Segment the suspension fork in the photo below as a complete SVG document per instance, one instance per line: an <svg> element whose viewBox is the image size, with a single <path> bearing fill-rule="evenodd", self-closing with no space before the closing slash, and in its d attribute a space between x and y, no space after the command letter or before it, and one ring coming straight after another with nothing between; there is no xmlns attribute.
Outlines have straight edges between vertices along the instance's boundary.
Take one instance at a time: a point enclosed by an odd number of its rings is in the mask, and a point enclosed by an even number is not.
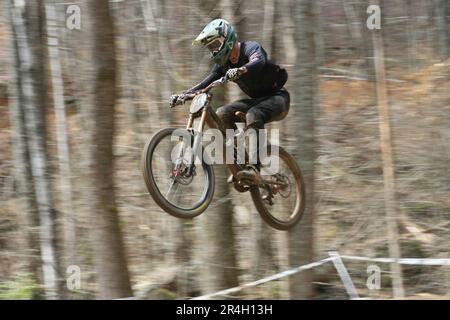
<svg viewBox="0 0 450 320"><path fill-rule="evenodd" d="M186 140L182 137L180 141L184 142L183 143L183 145L178 152L174 168L174 170L177 170L178 166L182 165L184 156L183 155L187 147L192 145L192 140L188 138L188 145L185 146ZM193 124L194 118L192 114L189 114L189 117L188 122L186 126L186 131L188 132L192 131L193 133ZM192 161L188 163L188 175L192 174L193 170L193 159L190 160Z"/></svg>
<svg viewBox="0 0 450 320"><path fill-rule="evenodd" d="M205 123L208 116L206 107L202 112L199 123L198 127L195 129L193 126L193 115L191 114L188 121L187 130L191 129L193 133L194 139L192 146L192 151L191 158L189 163L188 172L188 176L192 175L195 165L195 158L198 154L200 156L200 160L203 155L201 154L202 150L202 134Z"/></svg>

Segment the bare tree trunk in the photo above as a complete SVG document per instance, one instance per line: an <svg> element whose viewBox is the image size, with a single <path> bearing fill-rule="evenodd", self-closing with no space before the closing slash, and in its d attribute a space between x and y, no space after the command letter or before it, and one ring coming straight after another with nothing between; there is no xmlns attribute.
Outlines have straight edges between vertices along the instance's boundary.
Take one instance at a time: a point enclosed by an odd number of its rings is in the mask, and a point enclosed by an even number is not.
<svg viewBox="0 0 450 320"><path fill-rule="evenodd" d="M389 115L389 105L386 87L383 42L381 30L373 30L372 35L374 51L374 58L376 78L376 86L378 105L379 118L380 142L383 164L384 190L384 200L388 233L389 253L391 258L401 258L400 247L398 241L398 233L396 213L395 184L394 186L394 167L392 151L391 134ZM393 292L394 298L400 298L404 297L403 283L401 266L397 263L392 263L391 268L393 283Z"/></svg>
<svg viewBox="0 0 450 320"><path fill-rule="evenodd" d="M177 295L179 299L184 299L190 295L193 291L194 285L190 283L191 277L189 272L192 254L192 241L190 224L184 220L180 219L175 221L174 244L174 250L175 262L178 266L176 277L177 285Z"/></svg>
<svg viewBox="0 0 450 320"><path fill-rule="evenodd" d="M412 0L406 0L403 4L405 8L404 8L407 18L407 31L408 53L408 66L411 71L416 67L417 63L417 56L416 58L417 52L417 20L414 14L414 4Z"/></svg>
<svg viewBox="0 0 450 320"><path fill-rule="evenodd" d="M263 42L263 46L265 47L268 54L270 57L274 53L272 49L273 47L273 34L275 14L275 4L273 0L264 0L264 7L263 30L263 36L262 34Z"/></svg>
<svg viewBox="0 0 450 320"><path fill-rule="evenodd" d="M198 231L200 236L200 250L202 250L202 269L200 277L202 294L209 293L238 285L237 261L235 247L235 242L233 226L233 205L231 199L230 190L226 181L228 173L225 165L218 165L214 167L216 177L215 198L207 212L201 218ZM223 104L224 98L224 93L216 91L214 97L214 102Z"/></svg>
<svg viewBox="0 0 450 320"><path fill-rule="evenodd" d="M69 148L69 140L67 132L67 127L66 112L64 98L64 89L59 51L59 47L56 11L53 4L48 4L46 7L48 46L52 85L53 100L55 115L58 159L60 180L60 204L62 209L64 233L64 240L65 270L69 265L76 264L75 258L76 254L75 246L76 236L76 226L72 203L72 191L70 161Z"/></svg>
<svg viewBox="0 0 450 320"><path fill-rule="evenodd" d="M253 212L251 226L253 247L252 258L252 273L254 278L257 279L263 276L276 268L276 263L272 245L272 241L274 237L273 231L261 218L256 212ZM274 1L270 0L264 0L264 18L262 22L263 30L262 36L263 40L262 44L268 54L269 58L277 63L278 63L278 53L275 49L275 40L274 36L275 22L275 17L278 9L275 5ZM245 29L243 27L244 23L241 23L241 29Z"/></svg>
<svg viewBox="0 0 450 320"><path fill-rule="evenodd" d="M346 19L347 26L352 42L351 46L357 46L354 50L356 59L363 56L364 52L363 51L364 49L361 28L361 26L356 24L358 20L356 13L354 9L353 2L352 0L343 0L343 7Z"/></svg>
<svg viewBox="0 0 450 320"><path fill-rule="evenodd" d="M313 231L314 217L314 165L315 157L314 134L315 78L315 49L314 36L315 20L314 0L298 0L296 7L296 13L297 36L296 40L297 46L296 73L293 78L296 82L294 97L295 106L291 106L291 110L296 127L292 133L292 137L297 137L296 150L302 150L302 154L295 154L302 169L306 188L306 208L301 222L288 233L289 251L289 264L293 267L312 262L314 253L314 235ZM313 297L313 274L312 269L290 276L290 299L307 299Z"/></svg>
<svg viewBox="0 0 450 320"><path fill-rule="evenodd" d="M23 227L24 231L26 248L25 253L29 258L27 260L27 270L32 276L36 283L41 283L42 273L40 257L39 234L39 218L33 178L31 169L30 156L28 146L28 139L26 127L22 94L20 67L21 63L18 48L17 32L14 23L14 10L11 5L9 12L10 28L12 36L10 40L11 60L11 65L12 85L9 86L9 99L10 121L12 128L12 147L14 166L14 177L17 187L17 192L19 199L19 212L24 213L18 220L24 222Z"/></svg>
<svg viewBox="0 0 450 320"><path fill-rule="evenodd" d="M92 37L92 64L93 76L90 92L91 102L87 107L86 118L88 141L87 140L86 195L91 215L94 219L92 227L92 235L98 286L97 297L103 299L110 299L131 296L131 288L119 223L119 219L116 204L114 183L113 146L113 139L115 124L114 120L116 97L116 62L114 38L114 26L109 6L109 0L90 0L88 3L91 25L90 33Z"/></svg>
<svg viewBox="0 0 450 320"><path fill-rule="evenodd" d="M284 49L283 56L281 56L281 52L277 51L278 56L283 62L289 66L295 64L296 56L296 43L295 39L297 35L297 32L295 20L295 16L292 12L292 6L295 6L295 3L293 3L289 0L281 0L278 4L281 11L280 16L283 16L280 20L282 31L281 35L277 36L276 39L282 43L279 44L275 43L275 47L278 45L281 47L281 44Z"/></svg>
<svg viewBox="0 0 450 320"><path fill-rule="evenodd" d="M227 171L224 165L215 166L216 178L216 183L215 200L211 205L211 207L202 219L199 232L205 233L201 235L201 249L203 252L201 279L201 284L202 294L210 293L238 285L238 277L233 226L232 224L233 208L229 193L229 188L226 182L227 175Z"/></svg>
<svg viewBox="0 0 450 320"><path fill-rule="evenodd" d="M48 162L46 146L45 113L46 115L45 100L46 88L43 62L44 58L44 52L42 44L43 36L42 1L31 2L13 1L12 6L13 14L12 18L14 34L17 45L17 70L20 70L19 103L23 105L28 142L29 153L39 216L40 230L40 247L43 266L43 279L46 290L46 296L50 299L58 298L60 294L60 288L58 284L58 275L59 265L57 257L55 213L51 189L51 182L48 170Z"/></svg>
<svg viewBox="0 0 450 320"><path fill-rule="evenodd" d="M235 9L239 7L241 1L237 0L224 0L222 3L222 15L233 25L236 30L238 37L238 41L242 41L246 40L245 37L246 31L246 27L242 21L240 21L242 18L237 10ZM231 84L227 87L226 94L226 102L229 102L244 98L244 95L237 85Z"/></svg>
<svg viewBox="0 0 450 320"><path fill-rule="evenodd" d="M360 27L355 23L359 21L357 15L353 6L353 0L344 0L342 3L344 11L347 28L354 43L359 43L362 37L361 31Z"/></svg>
<svg viewBox="0 0 450 320"><path fill-rule="evenodd" d="M117 35L124 40L117 43L117 55L123 58L119 64L121 78L119 82L123 92L122 95L129 121L130 129L133 133L133 147L140 148L144 142L143 139L143 130L139 115L137 102L139 98L137 89L140 82L137 75L137 71L136 62L140 60L135 53L134 46L135 38L137 27L135 23L136 17L135 13L136 8L128 2L122 2L118 3L114 3L115 7L113 11L117 13L115 18Z"/></svg>
<svg viewBox="0 0 450 320"><path fill-rule="evenodd" d="M252 241L254 246L252 253L252 274L255 279L261 278L267 274L269 270L271 271L277 269L277 262L273 260L276 259L273 251L272 242L273 237L272 232L265 222L261 218L257 213L252 215Z"/></svg>
<svg viewBox="0 0 450 320"><path fill-rule="evenodd" d="M437 43L439 55L442 60L446 60L449 56L449 47L450 43L449 34L450 30L449 28L449 24L447 21L447 17L448 9L449 5L448 0L434 0L435 10L435 22L438 38L438 43Z"/></svg>
<svg viewBox="0 0 450 320"><path fill-rule="evenodd" d="M372 53L370 45L371 45L369 30L367 27L366 22L368 16L366 11L368 6L365 2L357 1L353 2L355 3L350 4L353 8L357 20L361 23L359 28L361 36L361 44L360 42L361 47L359 50L361 54L361 59L363 59L362 66L363 71L368 72L372 72L373 70L371 58ZM324 24L322 21L318 22L322 25Z"/></svg>
<svg viewBox="0 0 450 320"><path fill-rule="evenodd" d="M215 192L215 197L207 211L195 220L196 238L196 249L193 255L197 257L193 260L200 260L198 278L201 292L204 294L213 292L238 285L238 277L237 260L235 246L235 237L233 227L233 205L231 200L230 189L226 182L228 171L224 165L218 165L214 167L216 179ZM229 19L234 17L235 0L227 0L222 3L219 9L223 17ZM226 100L230 95L227 88L226 92L218 90L214 92L213 103L219 106L224 104ZM202 74L207 71L208 66L198 66L199 70L198 74ZM235 89L232 94L233 98L237 98L239 94ZM202 8L203 1L199 1L198 6ZM208 14L206 11L200 14Z"/></svg>

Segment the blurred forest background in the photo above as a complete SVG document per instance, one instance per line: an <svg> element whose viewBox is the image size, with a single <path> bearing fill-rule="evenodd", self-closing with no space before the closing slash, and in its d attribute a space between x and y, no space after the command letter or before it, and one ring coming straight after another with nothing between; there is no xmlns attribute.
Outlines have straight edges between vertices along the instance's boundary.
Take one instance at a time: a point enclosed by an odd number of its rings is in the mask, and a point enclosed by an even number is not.
<svg viewBox="0 0 450 320"><path fill-rule="evenodd" d="M224 289L327 257L330 249L342 254L370 257L450 258L450 136L449 27L450 5L447 0L393 0L389 1L315 0L110 0L63 1L39 0L1 0L0 13L0 298L45 299L57 298L80 299L134 297L141 299L184 299ZM192 221L181 221L163 212L148 195L138 166L144 144L159 128L186 125L188 107L168 108L169 95L189 88L203 78L211 66L207 50L191 46L191 42L209 21L219 16L235 24L239 39L260 41L271 59L289 70L288 88L292 99L290 115L283 121L269 126L281 129L282 145L297 158L305 174L309 204L302 222L292 232L275 231L264 224L253 206L249 194L239 194L226 184L226 168L216 166L216 196L207 212ZM344 261L360 295L371 298L450 298L450 271L448 266L402 266L381 264L381 290L366 289L368 262ZM327 264L308 271L241 291L225 298L250 299L347 299L347 294L332 264ZM233 83L215 94L216 106L243 96ZM369 4L381 6L381 29L370 30L366 24ZM81 28L72 27L79 9ZM82 282L72 281L79 270Z"/></svg>

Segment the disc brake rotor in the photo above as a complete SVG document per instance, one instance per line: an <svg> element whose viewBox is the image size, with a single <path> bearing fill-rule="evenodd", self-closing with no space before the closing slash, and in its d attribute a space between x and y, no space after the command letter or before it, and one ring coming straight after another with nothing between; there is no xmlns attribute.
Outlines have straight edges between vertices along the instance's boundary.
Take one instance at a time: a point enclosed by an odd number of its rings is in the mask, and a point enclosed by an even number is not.
<svg viewBox="0 0 450 320"><path fill-rule="evenodd" d="M183 185L188 185L192 182L195 175L195 165L193 166L191 175L188 172L189 168L185 159L182 159L183 163L172 170L170 177L173 178L179 183Z"/></svg>
<svg viewBox="0 0 450 320"><path fill-rule="evenodd" d="M292 186L290 180L287 176L283 175L281 175L276 179L281 182L278 185L277 183L278 189L278 193L284 198L288 198L290 195L292 191Z"/></svg>

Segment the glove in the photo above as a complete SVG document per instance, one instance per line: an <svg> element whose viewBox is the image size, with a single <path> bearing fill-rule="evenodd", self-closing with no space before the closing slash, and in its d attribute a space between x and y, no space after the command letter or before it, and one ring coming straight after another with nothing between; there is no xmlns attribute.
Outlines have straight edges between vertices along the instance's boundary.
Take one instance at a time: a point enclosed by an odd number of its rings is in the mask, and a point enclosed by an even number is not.
<svg viewBox="0 0 450 320"><path fill-rule="evenodd" d="M185 95L183 94L174 94L170 96L169 104L170 108L176 107L175 106L183 103L184 101Z"/></svg>
<svg viewBox="0 0 450 320"><path fill-rule="evenodd" d="M233 69L229 69L226 73L226 77L228 80L235 81L239 79L244 72L244 68L231 68Z"/></svg>

